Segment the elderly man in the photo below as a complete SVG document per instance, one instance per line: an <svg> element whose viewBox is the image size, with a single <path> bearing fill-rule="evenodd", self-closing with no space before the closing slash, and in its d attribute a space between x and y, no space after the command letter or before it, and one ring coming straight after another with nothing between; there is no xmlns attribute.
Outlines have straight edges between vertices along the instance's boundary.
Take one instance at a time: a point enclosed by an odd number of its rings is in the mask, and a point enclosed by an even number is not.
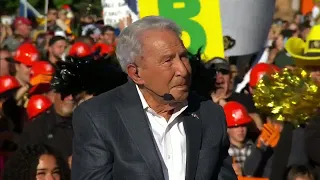
<svg viewBox="0 0 320 180"><path fill-rule="evenodd" d="M201 102L195 95L189 93L191 68L187 56L187 51L180 38L181 31L174 22L160 17L152 16L137 21L126 28L120 35L116 50L121 65L131 80L126 84L83 103L75 110L73 118L74 135L72 176L72 180L113 179L165 180L199 179L203 180L217 179L230 180L237 179L231 164L231 159L228 154L229 142L226 130L226 123L223 109L210 101Z"/></svg>

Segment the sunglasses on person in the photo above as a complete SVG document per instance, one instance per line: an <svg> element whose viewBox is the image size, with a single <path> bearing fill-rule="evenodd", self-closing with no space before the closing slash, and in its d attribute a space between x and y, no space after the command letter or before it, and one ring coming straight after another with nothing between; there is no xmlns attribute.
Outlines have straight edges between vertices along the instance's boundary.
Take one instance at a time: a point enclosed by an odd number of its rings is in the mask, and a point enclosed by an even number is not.
<svg viewBox="0 0 320 180"><path fill-rule="evenodd" d="M223 75L227 75L230 74L230 71L225 69L217 69L216 72L217 74L220 73Z"/></svg>

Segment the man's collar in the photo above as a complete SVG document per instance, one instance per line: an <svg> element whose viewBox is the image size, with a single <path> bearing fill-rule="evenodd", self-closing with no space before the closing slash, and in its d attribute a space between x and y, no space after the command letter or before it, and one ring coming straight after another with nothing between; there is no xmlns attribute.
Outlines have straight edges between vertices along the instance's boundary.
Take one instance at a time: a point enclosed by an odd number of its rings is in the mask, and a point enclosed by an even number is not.
<svg viewBox="0 0 320 180"><path fill-rule="evenodd" d="M149 106L144 97L142 93L137 85L135 85L139 96L142 104L143 109L145 109L149 108Z"/></svg>

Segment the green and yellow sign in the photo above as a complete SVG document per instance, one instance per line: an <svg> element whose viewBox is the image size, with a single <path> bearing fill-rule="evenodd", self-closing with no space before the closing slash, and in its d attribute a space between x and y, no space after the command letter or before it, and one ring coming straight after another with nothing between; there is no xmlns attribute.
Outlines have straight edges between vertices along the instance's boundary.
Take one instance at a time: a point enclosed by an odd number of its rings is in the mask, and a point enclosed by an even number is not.
<svg viewBox="0 0 320 180"><path fill-rule="evenodd" d="M138 0L139 8L139 13L141 18L146 16L155 15L162 16L170 19L176 22L183 30L182 34L182 38L186 47L192 52L194 53L199 49L197 48L203 47L203 52L204 59L208 60L210 58L218 56L219 57L224 57L223 37L222 32L222 27L220 15L220 9L219 0Z"/></svg>

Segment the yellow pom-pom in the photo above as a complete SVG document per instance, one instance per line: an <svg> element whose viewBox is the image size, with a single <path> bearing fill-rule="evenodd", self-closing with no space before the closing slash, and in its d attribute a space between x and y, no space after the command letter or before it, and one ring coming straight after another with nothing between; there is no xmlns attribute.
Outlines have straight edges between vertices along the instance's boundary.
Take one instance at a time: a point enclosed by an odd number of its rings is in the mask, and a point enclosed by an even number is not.
<svg viewBox="0 0 320 180"><path fill-rule="evenodd" d="M298 68L293 70L285 69L278 73L274 74L270 76L264 76L258 83L255 90L253 96L255 103L256 107L262 112L270 116L274 120L290 122L297 126L306 122L313 115L314 115L318 108L320 108L320 90L316 83L312 81L310 75L304 69Z"/></svg>

